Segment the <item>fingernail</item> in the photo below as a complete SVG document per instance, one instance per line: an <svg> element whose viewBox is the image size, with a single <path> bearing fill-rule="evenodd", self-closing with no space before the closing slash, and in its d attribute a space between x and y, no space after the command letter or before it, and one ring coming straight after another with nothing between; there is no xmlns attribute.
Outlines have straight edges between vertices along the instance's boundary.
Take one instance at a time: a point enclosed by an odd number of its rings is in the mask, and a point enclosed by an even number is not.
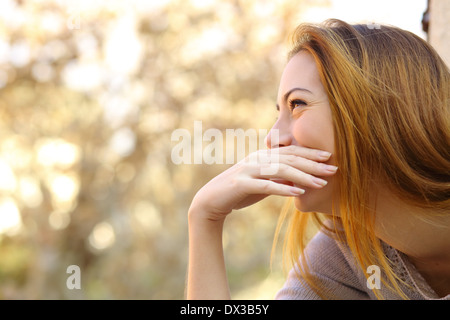
<svg viewBox="0 0 450 320"><path fill-rule="evenodd" d="M305 193L305 190L295 187L291 187L291 189L290 190L293 195L300 195Z"/></svg>
<svg viewBox="0 0 450 320"><path fill-rule="evenodd" d="M337 171L338 167L333 165L325 165L324 163L324 170L329 172L334 173Z"/></svg>
<svg viewBox="0 0 450 320"><path fill-rule="evenodd" d="M328 182L327 181L316 177L312 177L312 179L313 183L317 185L322 187L326 185L327 185Z"/></svg>
<svg viewBox="0 0 450 320"><path fill-rule="evenodd" d="M318 153L319 157L326 159L328 159L331 155L331 153L326 151L319 151Z"/></svg>

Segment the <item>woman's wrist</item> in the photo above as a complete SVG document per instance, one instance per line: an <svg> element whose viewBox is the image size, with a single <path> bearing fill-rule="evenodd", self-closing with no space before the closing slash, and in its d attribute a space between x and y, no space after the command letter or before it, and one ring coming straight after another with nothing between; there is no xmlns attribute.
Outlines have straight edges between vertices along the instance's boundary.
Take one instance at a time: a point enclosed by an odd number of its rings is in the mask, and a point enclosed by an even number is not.
<svg viewBox="0 0 450 320"><path fill-rule="evenodd" d="M188 222L189 224L193 223L212 222L216 222L223 223L227 215L227 213L216 213L209 210L204 206L200 204L193 202L190 207L188 211Z"/></svg>
<svg viewBox="0 0 450 320"><path fill-rule="evenodd" d="M225 216L218 220L212 219L210 213L201 208L190 208L188 215L189 225L189 260L187 290L187 299L229 299L230 296L223 253L222 239L223 227Z"/></svg>

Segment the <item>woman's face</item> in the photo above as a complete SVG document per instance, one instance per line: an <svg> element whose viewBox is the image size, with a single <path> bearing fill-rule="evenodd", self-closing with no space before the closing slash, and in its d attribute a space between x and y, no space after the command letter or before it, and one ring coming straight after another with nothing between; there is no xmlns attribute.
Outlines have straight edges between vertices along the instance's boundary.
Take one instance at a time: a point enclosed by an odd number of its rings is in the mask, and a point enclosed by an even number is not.
<svg viewBox="0 0 450 320"><path fill-rule="evenodd" d="M332 155L327 164L334 164L334 139L331 110L326 92L320 80L319 74L313 56L305 51L301 51L290 59L283 72L280 83L277 101L277 108L279 112L279 116L267 138L267 142L269 149L280 146L296 145L330 152ZM319 212L332 214L332 202L333 178L319 177L328 181L327 185L320 189L304 188L306 193L295 198L295 205L298 210L305 212ZM273 141L272 136L273 129L278 129L279 141L278 145Z"/></svg>

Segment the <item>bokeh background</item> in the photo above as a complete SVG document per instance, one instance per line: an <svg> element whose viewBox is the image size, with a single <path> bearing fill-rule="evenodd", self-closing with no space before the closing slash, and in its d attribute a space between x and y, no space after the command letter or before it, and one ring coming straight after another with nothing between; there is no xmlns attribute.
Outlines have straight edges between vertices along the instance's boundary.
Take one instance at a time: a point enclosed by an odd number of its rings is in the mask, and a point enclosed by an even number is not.
<svg viewBox="0 0 450 320"><path fill-rule="evenodd" d="M421 20L428 1L253 0L47 1L1 0L0 8L0 299L183 299L188 255L187 210L196 191L209 180L229 166L218 164L174 164L170 156L175 143L170 139L174 130L182 128L192 132L194 121L202 121L202 129L270 129L276 118L275 103L279 78L284 67L288 35L299 22L319 22L328 18L340 18L352 22L385 22L408 29L425 38ZM285 199L270 197L257 204L232 214L225 224L224 244L232 296L238 299L271 299L285 280L278 258L270 270L270 253L277 218ZM81 271L81 289L69 290L66 285L68 265L78 265Z"/></svg>

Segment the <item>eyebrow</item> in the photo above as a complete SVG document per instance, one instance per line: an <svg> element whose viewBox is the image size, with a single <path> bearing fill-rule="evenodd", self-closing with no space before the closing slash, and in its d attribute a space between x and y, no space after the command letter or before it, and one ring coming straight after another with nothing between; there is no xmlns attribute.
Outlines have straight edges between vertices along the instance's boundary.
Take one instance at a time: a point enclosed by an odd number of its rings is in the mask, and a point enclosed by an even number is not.
<svg viewBox="0 0 450 320"><path fill-rule="evenodd" d="M286 92L283 97L283 101L286 103L291 93L295 92L296 91L301 91L306 92L310 94L314 94L309 90L304 88L295 87ZM276 104L276 108L279 112L280 109L278 104Z"/></svg>

